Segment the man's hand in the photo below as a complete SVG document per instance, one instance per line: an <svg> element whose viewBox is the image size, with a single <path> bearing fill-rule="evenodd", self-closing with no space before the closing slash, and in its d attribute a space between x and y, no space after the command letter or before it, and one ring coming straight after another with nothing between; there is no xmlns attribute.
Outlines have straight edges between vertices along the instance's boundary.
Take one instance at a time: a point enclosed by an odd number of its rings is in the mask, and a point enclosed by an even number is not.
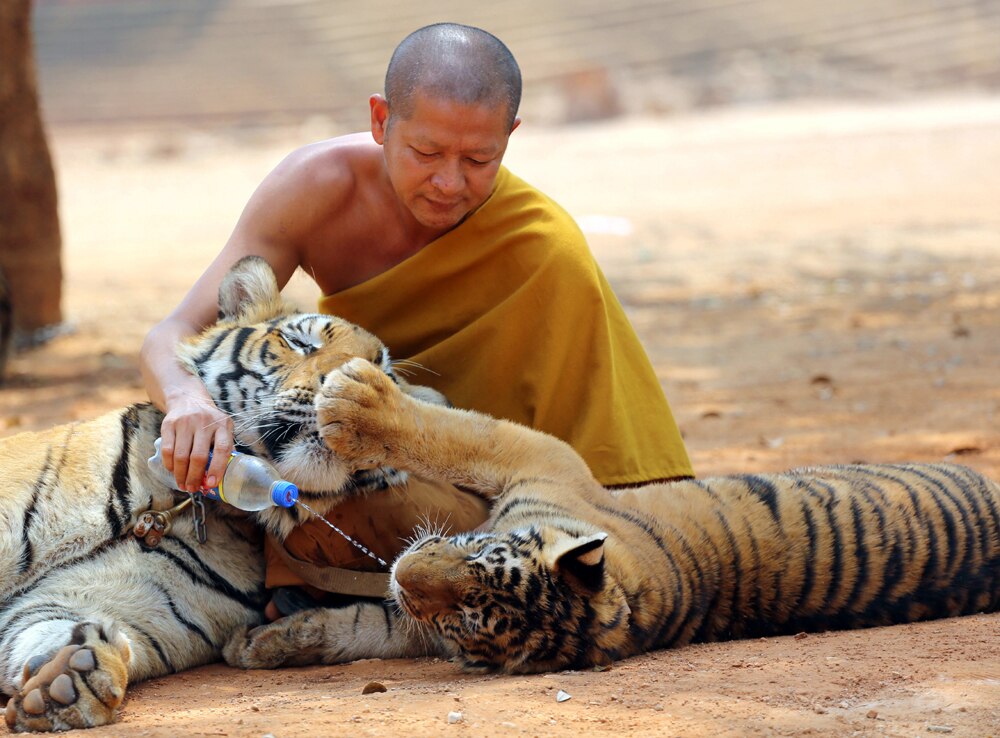
<svg viewBox="0 0 1000 738"><path fill-rule="evenodd" d="M207 488L216 486L224 473L228 459L233 448L233 420L213 404L209 398L187 396L172 400L161 426L161 451L164 467L173 473L179 489L188 492L198 491L204 483ZM210 450L212 454L212 464L206 469Z"/></svg>

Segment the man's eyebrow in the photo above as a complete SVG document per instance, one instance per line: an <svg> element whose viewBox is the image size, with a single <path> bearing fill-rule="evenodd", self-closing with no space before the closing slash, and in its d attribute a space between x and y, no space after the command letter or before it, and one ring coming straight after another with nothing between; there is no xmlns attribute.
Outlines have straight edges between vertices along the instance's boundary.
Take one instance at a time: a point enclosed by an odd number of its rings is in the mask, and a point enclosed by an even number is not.
<svg viewBox="0 0 1000 738"><path fill-rule="evenodd" d="M499 152L500 147L496 145L488 145L483 147L462 149L462 155L468 155L496 156ZM434 140L417 138L412 144L422 148L429 148L438 151L448 147L441 145Z"/></svg>
<svg viewBox="0 0 1000 738"><path fill-rule="evenodd" d="M494 146L490 146L473 149L462 150L464 154L469 154L489 156L496 156L500 147Z"/></svg>

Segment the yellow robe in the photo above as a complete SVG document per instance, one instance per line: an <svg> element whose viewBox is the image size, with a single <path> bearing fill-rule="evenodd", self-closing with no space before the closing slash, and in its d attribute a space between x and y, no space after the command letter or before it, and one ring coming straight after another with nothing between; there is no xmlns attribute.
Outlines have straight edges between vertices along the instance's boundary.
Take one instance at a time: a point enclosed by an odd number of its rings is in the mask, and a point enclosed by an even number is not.
<svg viewBox="0 0 1000 738"><path fill-rule="evenodd" d="M607 486L694 475L683 442L657 377L637 337L574 221L560 206L502 167L490 198L463 223L391 269L363 283L320 299L319 309L362 325L386 343L393 359L409 359L427 369L414 368L410 381L440 389L456 407L473 409L534 427L566 440L584 457L598 480ZM296 530L285 546L316 560L321 547L322 523L317 520ZM278 583L269 568L268 586Z"/></svg>
<svg viewBox="0 0 1000 738"><path fill-rule="evenodd" d="M319 309L357 323L385 341L394 359L411 359L429 371L416 370L410 380L440 389L456 407L473 409L534 427L566 440L583 456L600 482L610 486L692 474L690 463L661 386L639 341L573 219L554 202L502 167L492 196L462 224L390 270L359 285L320 299Z"/></svg>

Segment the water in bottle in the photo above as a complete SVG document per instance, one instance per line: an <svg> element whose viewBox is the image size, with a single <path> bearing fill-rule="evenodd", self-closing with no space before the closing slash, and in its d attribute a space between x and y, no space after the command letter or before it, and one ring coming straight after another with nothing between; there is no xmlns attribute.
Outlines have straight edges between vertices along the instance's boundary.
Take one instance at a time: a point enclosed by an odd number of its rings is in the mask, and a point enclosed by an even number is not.
<svg viewBox="0 0 1000 738"><path fill-rule="evenodd" d="M260 511L272 506L292 507L298 499L298 489L294 484L281 478L274 466L264 459L233 451L230 457L218 487L200 489L200 493L209 498L221 501L245 511ZM176 482L173 475L162 465L161 438L154 443L155 453L148 461L149 468L159 482L176 490Z"/></svg>
<svg viewBox="0 0 1000 738"><path fill-rule="evenodd" d="M259 511L271 506L292 507L296 503L323 522L359 550L377 562L384 568L388 568L388 563L359 541L353 538L323 516L298 499L298 489L294 484L280 478L276 469L266 460L233 451L229 460L221 482L216 488L201 488L200 493L209 498L223 501L245 511ZM154 442L155 454L147 460L149 467L156 479L166 486L176 490L176 482L173 475L162 465L161 438Z"/></svg>

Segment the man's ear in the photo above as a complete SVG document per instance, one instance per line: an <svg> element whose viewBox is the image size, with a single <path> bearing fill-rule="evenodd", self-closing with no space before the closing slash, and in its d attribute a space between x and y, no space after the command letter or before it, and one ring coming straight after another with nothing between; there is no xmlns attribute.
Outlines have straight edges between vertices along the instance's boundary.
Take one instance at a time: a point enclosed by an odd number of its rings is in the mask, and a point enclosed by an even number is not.
<svg viewBox="0 0 1000 738"><path fill-rule="evenodd" d="M518 128L521 122L521 120L519 117L515 117L510 132L511 133Z"/></svg>
<svg viewBox="0 0 1000 738"><path fill-rule="evenodd" d="M389 112L388 103L381 95L372 94L369 101L370 106L371 126L372 135L377 144L382 145L384 141L387 125Z"/></svg>

